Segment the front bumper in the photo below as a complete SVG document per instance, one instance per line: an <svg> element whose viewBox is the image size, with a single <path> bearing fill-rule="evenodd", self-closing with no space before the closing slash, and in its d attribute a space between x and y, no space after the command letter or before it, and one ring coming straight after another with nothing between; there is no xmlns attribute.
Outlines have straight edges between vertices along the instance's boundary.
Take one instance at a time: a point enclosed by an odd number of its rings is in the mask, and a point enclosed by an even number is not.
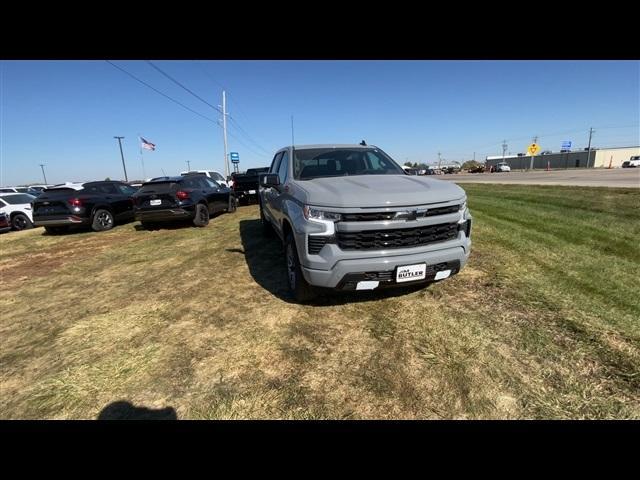
<svg viewBox="0 0 640 480"><path fill-rule="evenodd" d="M73 215L65 215L63 216L59 216L41 217L35 218L33 223L35 227L46 226L58 226L81 225L87 225L90 223L90 219L85 217L80 217Z"/></svg>
<svg viewBox="0 0 640 480"><path fill-rule="evenodd" d="M452 270L450 276L458 273L465 265L469 256L469 250L459 246L444 249L407 255L402 255L344 260L339 260L331 270L317 270L302 266L303 275L309 284L321 287L344 289L355 289L354 282L366 279L380 281L380 286L402 286L433 281L436 271L448 269ZM395 283L395 271L397 267L416 264L427 263L427 278L416 282L409 282Z"/></svg>
<svg viewBox="0 0 640 480"><path fill-rule="evenodd" d="M183 208L174 208L170 209L146 210L139 210L134 213L135 220L144 222L169 221L193 218L195 212L194 208L187 209Z"/></svg>

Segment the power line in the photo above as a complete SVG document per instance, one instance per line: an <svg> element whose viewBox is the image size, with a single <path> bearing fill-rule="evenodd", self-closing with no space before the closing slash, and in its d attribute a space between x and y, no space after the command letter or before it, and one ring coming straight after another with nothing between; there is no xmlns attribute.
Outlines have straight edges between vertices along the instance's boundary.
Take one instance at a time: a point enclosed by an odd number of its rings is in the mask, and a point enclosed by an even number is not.
<svg viewBox="0 0 640 480"><path fill-rule="evenodd" d="M197 115L217 125L216 121L196 111L176 100L160 91L142 80L138 78L126 70L120 67L109 60L104 60L108 63L119 70L123 72L135 80L151 89L164 97Z"/></svg>
<svg viewBox="0 0 640 480"><path fill-rule="evenodd" d="M196 61L200 68L203 72L211 81L215 83L223 89L226 90L228 90L228 88L224 85L217 81L212 77L209 74L204 68L202 65L203 64L199 61Z"/></svg>
<svg viewBox="0 0 640 480"><path fill-rule="evenodd" d="M227 87L216 80L208 73L200 61L196 61L197 65L208 79L225 90L227 94L228 99L233 101L237 108L239 114L246 119L248 123L252 123L243 112L238 101L235 99L235 95L232 95ZM235 118L228 114L229 119L239 131L247 140L270 156L271 152L266 149L249 134L239 123Z"/></svg>
<svg viewBox="0 0 640 480"><path fill-rule="evenodd" d="M251 137L239 124L233 117L229 116L229 119L233 122L234 126L240 130L248 140L261 150L265 152L266 154L270 155L271 153Z"/></svg>
<svg viewBox="0 0 640 480"><path fill-rule="evenodd" d="M270 153L266 155L255 150L244 142L243 140L236 136L232 133L228 131L228 135L234 138L239 142L246 148L256 155L265 158L269 158L271 154Z"/></svg>
<svg viewBox="0 0 640 480"><path fill-rule="evenodd" d="M221 109L211 104L196 94L188 88L172 77L150 61L146 60L146 64L147 63L167 78L175 83L193 96L212 108L220 113L223 113Z"/></svg>

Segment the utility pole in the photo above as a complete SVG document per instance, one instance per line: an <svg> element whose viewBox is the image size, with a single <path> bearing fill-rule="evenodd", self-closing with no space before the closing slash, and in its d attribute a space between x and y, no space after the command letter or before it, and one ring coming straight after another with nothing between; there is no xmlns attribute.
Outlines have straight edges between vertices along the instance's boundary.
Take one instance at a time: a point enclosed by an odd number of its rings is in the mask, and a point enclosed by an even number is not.
<svg viewBox="0 0 640 480"><path fill-rule="evenodd" d="M591 126L589 133L589 140L587 152L587 162L586 167L589 167L589 161L590 157L591 145L592 136L594 132L593 128Z"/></svg>
<svg viewBox="0 0 640 480"><path fill-rule="evenodd" d="M190 166L190 162L188 159L186 162L188 167L188 171L191 171Z"/></svg>
<svg viewBox="0 0 640 480"><path fill-rule="evenodd" d="M441 154L442 153L438 152L438 168L440 168L441 164Z"/></svg>
<svg viewBox="0 0 640 480"><path fill-rule="evenodd" d="M125 161L122 148L121 141L121 140L126 137L120 136L113 136L118 140L121 154L121 155L124 172L125 178L125 182L128 182L128 179L126 170Z"/></svg>
<svg viewBox="0 0 640 480"><path fill-rule="evenodd" d="M534 164L534 155L532 154L531 153L530 169L533 170ZM532 140L532 144L537 144L538 136L535 136Z"/></svg>
<svg viewBox="0 0 640 480"><path fill-rule="evenodd" d="M508 146L506 142L506 139L504 140L503 141L502 147L503 151L503 163L505 160L505 156Z"/></svg>
<svg viewBox="0 0 640 480"><path fill-rule="evenodd" d="M230 173L229 171L228 158L227 135L227 124L226 119L227 115L226 108L226 93L223 89L222 96L222 103L223 125L224 154L225 177L225 181L229 177Z"/></svg>
<svg viewBox="0 0 640 480"><path fill-rule="evenodd" d="M39 164L41 167L44 180L44 184L46 185L48 184L45 173L44 168L45 165L43 164Z"/></svg>

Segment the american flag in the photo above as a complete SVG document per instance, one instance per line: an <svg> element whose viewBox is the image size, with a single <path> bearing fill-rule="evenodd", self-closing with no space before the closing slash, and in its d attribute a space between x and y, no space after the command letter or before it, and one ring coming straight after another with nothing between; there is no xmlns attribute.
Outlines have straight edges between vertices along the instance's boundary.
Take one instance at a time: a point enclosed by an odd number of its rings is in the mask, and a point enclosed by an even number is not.
<svg viewBox="0 0 640 480"><path fill-rule="evenodd" d="M140 137L140 139L142 143L142 148L149 150L155 150L155 144L152 143L147 141L147 140L142 137Z"/></svg>

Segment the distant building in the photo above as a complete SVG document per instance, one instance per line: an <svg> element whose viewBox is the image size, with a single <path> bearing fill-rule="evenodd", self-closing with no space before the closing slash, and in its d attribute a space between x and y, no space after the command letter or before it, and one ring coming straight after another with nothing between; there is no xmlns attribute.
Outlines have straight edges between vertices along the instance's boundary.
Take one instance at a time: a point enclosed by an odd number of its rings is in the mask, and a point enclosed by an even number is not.
<svg viewBox="0 0 640 480"><path fill-rule="evenodd" d="M620 167L623 161L628 160L631 156L640 155L640 146L635 146L631 147L601 148L593 148L589 153L586 149L567 152L558 152L536 155L533 160L533 169L545 169L548 167L552 169L581 168L608 168L610 163L612 168ZM528 154L521 154L514 155L498 155L486 157L485 164L489 166L505 161L512 169L516 170L529 169L531 164L531 158Z"/></svg>

